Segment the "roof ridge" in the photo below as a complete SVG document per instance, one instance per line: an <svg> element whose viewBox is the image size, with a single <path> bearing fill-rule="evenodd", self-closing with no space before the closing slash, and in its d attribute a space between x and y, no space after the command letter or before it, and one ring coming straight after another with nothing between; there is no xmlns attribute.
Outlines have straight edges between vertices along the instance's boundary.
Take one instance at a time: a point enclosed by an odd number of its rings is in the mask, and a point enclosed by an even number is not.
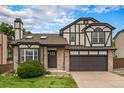
<svg viewBox="0 0 124 93"><path fill-rule="evenodd" d="M91 19L97 22L101 22L96 19L92 17L81 17L76 20L72 22L66 26L60 29L59 31L66 29L67 27L72 25L81 20L82 19Z"/></svg>

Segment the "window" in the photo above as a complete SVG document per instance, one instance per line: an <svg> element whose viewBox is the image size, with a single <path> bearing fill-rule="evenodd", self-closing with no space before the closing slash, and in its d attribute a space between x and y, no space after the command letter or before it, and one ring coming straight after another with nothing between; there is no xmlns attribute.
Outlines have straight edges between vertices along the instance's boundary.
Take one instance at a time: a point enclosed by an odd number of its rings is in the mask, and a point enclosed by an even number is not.
<svg viewBox="0 0 124 93"><path fill-rule="evenodd" d="M74 42L75 42L75 38L76 40L75 35L74 33L71 33L70 38L71 41Z"/></svg>
<svg viewBox="0 0 124 93"><path fill-rule="evenodd" d="M27 60L38 60L38 49L20 49L20 62L23 62Z"/></svg>
<svg viewBox="0 0 124 93"><path fill-rule="evenodd" d="M93 32L92 35L92 43L102 43L100 44L104 43L104 32Z"/></svg>
<svg viewBox="0 0 124 93"><path fill-rule="evenodd" d="M98 27L94 30L97 31L95 32L102 31L102 29Z"/></svg>
<svg viewBox="0 0 124 93"><path fill-rule="evenodd" d="M84 20L84 23L85 25L88 24L88 20Z"/></svg>

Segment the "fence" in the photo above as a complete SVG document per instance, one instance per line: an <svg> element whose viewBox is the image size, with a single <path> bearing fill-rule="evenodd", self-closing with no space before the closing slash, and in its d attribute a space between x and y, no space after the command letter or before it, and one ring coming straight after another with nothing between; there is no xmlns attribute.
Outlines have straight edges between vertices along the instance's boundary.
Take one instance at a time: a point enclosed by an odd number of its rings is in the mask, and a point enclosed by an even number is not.
<svg viewBox="0 0 124 93"><path fill-rule="evenodd" d="M114 70L116 68L124 68L124 58L114 58L113 63Z"/></svg>
<svg viewBox="0 0 124 93"><path fill-rule="evenodd" d="M8 63L10 64L0 64L0 74L8 71L12 69L13 69L13 63Z"/></svg>

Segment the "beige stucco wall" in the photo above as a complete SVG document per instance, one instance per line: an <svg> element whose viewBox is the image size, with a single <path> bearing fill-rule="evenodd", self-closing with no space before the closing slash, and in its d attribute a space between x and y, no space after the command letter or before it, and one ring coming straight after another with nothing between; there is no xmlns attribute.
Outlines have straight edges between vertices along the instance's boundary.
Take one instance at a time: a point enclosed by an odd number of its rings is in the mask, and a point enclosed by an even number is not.
<svg viewBox="0 0 124 93"><path fill-rule="evenodd" d="M117 58L124 58L124 32L121 32L117 37L115 40L115 45L117 49L115 52L115 55L117 55Z"/></svg>
<svg viewBox="0 0 124 93"><path fill-rule="evenodd" d="M108 71L111 72L113 71L113 51L112 50L108 50Z"/></svg>

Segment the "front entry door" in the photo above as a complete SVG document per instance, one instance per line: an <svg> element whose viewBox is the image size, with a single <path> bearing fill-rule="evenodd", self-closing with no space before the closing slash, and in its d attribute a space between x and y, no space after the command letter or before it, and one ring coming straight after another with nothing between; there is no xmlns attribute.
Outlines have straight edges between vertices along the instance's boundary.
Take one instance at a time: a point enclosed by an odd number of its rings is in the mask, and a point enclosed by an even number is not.
<svg viewBox="0 0 124 93"><path fill-rule="evenodd" d="M57 66L57 60L56 51L54 50L50 50L52 51L48 51L48 68L56 68Z"/></svg>

